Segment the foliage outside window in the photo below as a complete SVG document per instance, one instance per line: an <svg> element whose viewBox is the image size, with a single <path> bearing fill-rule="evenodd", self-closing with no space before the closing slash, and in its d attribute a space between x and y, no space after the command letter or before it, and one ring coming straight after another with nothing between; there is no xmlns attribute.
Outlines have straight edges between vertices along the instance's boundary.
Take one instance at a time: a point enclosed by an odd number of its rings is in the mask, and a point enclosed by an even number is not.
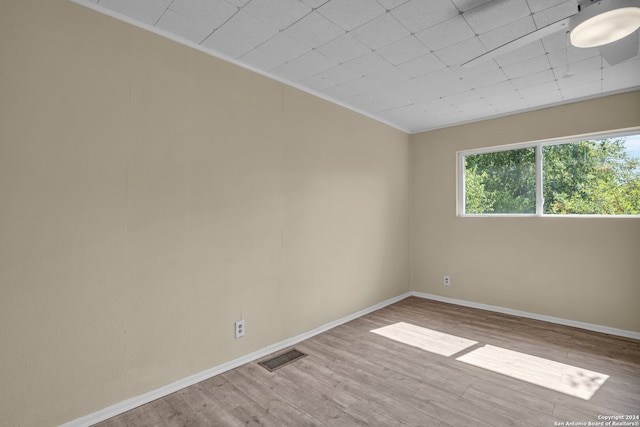
<svg viewBox="0 0 640 427"><path fill-rule="evenodd" d="M605 215L640 215L640 134L599 139L587 139L575 142L555 143L544 142L531 144L521 148L461 153L460 157L463 174L461 194L462 213L486 215L497 214L541 214L562 215L568 214Z"/></svg>

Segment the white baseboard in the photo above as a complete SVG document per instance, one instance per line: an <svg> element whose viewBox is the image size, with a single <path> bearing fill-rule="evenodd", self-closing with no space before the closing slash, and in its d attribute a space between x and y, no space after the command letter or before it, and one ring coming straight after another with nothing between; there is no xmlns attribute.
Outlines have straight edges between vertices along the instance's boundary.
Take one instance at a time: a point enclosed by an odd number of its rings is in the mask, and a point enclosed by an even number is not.
<svg viewBox="0 0 640 427"><path fill-rule="evenodd" d="M123 413L197 383L268 355L293 345L347 322L387 306L412 295L408 292L403 294L323 325L319 327L253 352L223 364L198 373L154 390L118 403L93 413L64 424L60 427L87 427Z"/></svg>
<svg viewBox="0 0 640 427"><path fill-rule="evenodd" d="M61 427L87 427L113 417L202 381L296 344L335 327L411 296L438 301L474 308L539 320L624 337L640 340L640 333L598 325L532 313L496 306L419 292L412 291L387 300L314 329L258 350L223 364L182 379L167 385L135 397L131 398L62 425Z"/></svg>
<svg viewBox="0 0 640 427"><path fill-rule="evenodd" d="M410 294L417 297L454 304L467 307L476 308L506 314L514 315L527 318L544 321L557 324L613 335L640 340L640 333L636 332L577 321L537 314L496 306L462 300L430 294L412 291Z"/></svg>

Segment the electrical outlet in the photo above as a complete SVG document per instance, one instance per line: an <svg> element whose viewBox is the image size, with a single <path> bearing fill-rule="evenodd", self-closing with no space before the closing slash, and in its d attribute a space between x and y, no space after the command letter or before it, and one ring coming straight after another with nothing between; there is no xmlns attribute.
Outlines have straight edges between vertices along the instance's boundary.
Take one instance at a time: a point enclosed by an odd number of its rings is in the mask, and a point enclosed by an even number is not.
<svg viewBox="0 0 640 427"><path fill-rule="evenodd" d="M240 338L244 336L245 334L245 324L244 320L239 320L235 322L235 339Z"/></svg>
<svg viewBox="0 0 640 427"><path fill-rule="evenodd" d="M451 284L451 280L449 276L444 276L443 284L447 286L449 286Z"/></svg>

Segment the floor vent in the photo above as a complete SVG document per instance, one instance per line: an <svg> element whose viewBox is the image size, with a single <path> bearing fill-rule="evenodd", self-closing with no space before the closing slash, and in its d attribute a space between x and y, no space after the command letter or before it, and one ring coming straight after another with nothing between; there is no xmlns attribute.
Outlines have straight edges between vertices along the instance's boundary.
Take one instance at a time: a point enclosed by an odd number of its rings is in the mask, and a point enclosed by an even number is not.
<svg viewBox="0 0 640 427"><path fill-rule="evenodd" d="M280 368L301 358L308 355L295 349L291 350L264 361L259 362L259 364L271 372Z"/></svg>

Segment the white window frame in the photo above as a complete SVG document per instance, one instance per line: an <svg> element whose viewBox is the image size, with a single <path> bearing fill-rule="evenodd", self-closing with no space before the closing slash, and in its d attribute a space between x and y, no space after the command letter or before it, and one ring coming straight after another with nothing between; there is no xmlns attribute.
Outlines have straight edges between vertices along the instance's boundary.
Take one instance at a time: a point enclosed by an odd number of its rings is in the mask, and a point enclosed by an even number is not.
<svg viewBox="0 0 640 427"><path fill-rule="evenodd" d="M456 152L457 160L457 183L456 187L457 195L457 216L464 217L544 217L593 218L640 218L640 215L613 215L591 214L544 214L543 183L543 165L542 150L544 146L572 143L588 140L597 140L635 135L640 134L640 127L635 127L619 130L585 134L569 137L565 137L519 143L466 150ZM504 213L466 214L465 209L465 159L467 155L483 154L515 150L525 148L535 148L536 188L536 212L531 214L513 213Z"/></svg>

